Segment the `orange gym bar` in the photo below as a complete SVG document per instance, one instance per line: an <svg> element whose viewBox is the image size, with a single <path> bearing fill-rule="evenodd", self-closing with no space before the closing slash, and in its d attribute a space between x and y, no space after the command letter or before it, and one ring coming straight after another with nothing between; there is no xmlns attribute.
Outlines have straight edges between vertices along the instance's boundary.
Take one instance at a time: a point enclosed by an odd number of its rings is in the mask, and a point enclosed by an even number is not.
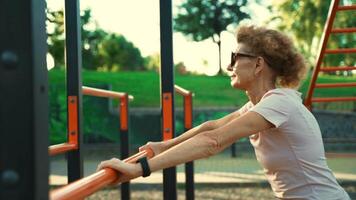
<svg viewBox="0 0 356 200"><path fill-rule="evenodd" d="M339 54L346 53L356 53L356 48L344 48L340 49L326 49L325 52L327 54L337 54L341 53Z"/></svg>
<svg viewBox="0 0 356 200"><path fill-rule="evenodd" d="M106 168L95 173L58 189L53 190L50 194L50 200L63 200L82 199L94 193L104 187L112 183L118 178L118 174L114 169ZM139 158L146 157L150 158L154 156L152 151L142 151L124 160L124 162L135 163Z"/></svg>
<svg viewBox="0 0 356 200"><path fill-rule="evenodd" d="M356 32L356 27L351 27L349 28L336 28L331 30L331 33L351 33Z"/></svg>
<svg viewBox="0 0 356 200"><path fill-rule="evenodd" d="M101 97L114 98L120 98L125 96L127 94L125 93L116 92L100 89L94 88L83 86L82 89L83 94L86 95ZM134 97L130 95L128 96L129 100L133 100L134 98Z"/></svg>
<svg viewBox="0 0 356 200"><path fill-rule="evenodd" d="M56 155L70 151L77 149L77 145L76 144L66 143L61 143L63 144L51 145L49 148L49 155L52 156Z"/></svg>
<svg viewBox="0 0 356 200"><path fill-rule="evenodd" d="M341 71L356 70L356 67L347 67L349 66L335 67L332 66L328 67L320 68L320 71L326 72Z"/></svg>
<svg viewBox="0 0 356 200"><path fill-rule="evenodd" d="M316 83L315 88L328 88L343 87L355 87L356 85L356 83L324 83L322 84L317 84Z"/></svg>
<svg viewBox="0 0 356 200"><path fill-rule="evenodd" d="M356 5L350 5L348 6L340 6L336 9L340 11L341 11L356 10Z"/></svg>
<svg viewBox="0 0 356 200"><path fill-rule="evenodd" d="M322 97L318 98L312 98L311 101L314 102L331 102L346 101L356 101L356 97L327 97L323 98Z"/></svg>

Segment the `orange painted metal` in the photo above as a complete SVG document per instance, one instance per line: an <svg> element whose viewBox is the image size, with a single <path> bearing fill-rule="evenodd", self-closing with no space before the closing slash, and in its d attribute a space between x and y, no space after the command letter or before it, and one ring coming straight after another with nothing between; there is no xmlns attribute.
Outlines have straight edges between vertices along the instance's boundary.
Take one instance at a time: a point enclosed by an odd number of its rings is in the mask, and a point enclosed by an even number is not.
<svg viewBox="0 0 356 200"><path fill-rule="evenodd" d="M317 84L316 83L315 88L328 88L343 87L356 87L356 82L354 83L329 83Z"/></svg>
<svg viewBox="0 0 356 200"><path fill-rule="evenodd" d="M331 30L331 33L351 33L356 32L356 27L351 27L349 28L336 28Z"/></svg>
<svg viewBox="0 0 356 200"><path fill-rule="evenodd" d="M326 23L321 40L321 43L319 47L318 56L316 63L310 83L307 95L306 94L305 105L310 109L311 109L311 105L312 101L311 101L313 93L314 93L315 86L318 74L322 64L326 47L327 47L327 42L329 38L333 25L333 22L335 18L339 3L339 0L332 0L331 4L330 5L329 11Z"/></svg>
<svg viewBox="0 0 356 200"><path fill-rule="evenodd" d="M119 175L115 170L108 168L99 171L91 175L74 182L58 189L51 191L50 196L50 200L64 200L83 199L88 196L103 188L104 187L109 185L115 182ZM124 160L124 162L132 163L136 163L138 159L143 157L152 158L153 156L153 152L149 150L147 151L143 151L136 154Z"/></svg>
<svg viewBox="0 0 356 200"><path fill-rule="evenodd" d="M348 101L356 101L356 97L326 97L322 98L324 97L321 97L317 98L312 98L312 102L333 102Z"/></svg>
<svg viewBox="0 0 356 200"><path fill-rule="evenodd" d="M163 93L162 98L162 111L163 131L163 141L168 140L173 138L173 132L172 127L173 129L172 109L173 107L172 94L170 93Z"/></svg>
<svg viewBox="0 0 356 200"><path fill-rule="evenodd" d="M175 92L178 92L176 93L183 95L181 96L186 96L191 95L191 92L177 85L174 85Z"/></svg>
<svg viewBox="0 0 356 200"><path fill-rule="evenodd" d="M356 70L356 67L350 67L346 66L334 67L331 66L329 67L320 68L320 71L326 72L341 71Z"/></svg>
<svg viewBox="0 0 356 200"><path fill-rule="evenodd" d="M185 129L191 129L192 127L192 115L193 117L192 108L192 96L191 94L187 96L184 96L184 123Z"/></svg>
<svg viewBox="0 0 356 200"><path fill-rule="evenodd" d="M68 143L61 143L63 144L51 145L49 148L49 155L52 156L68 152L69 151L75 150L77 149L77 145Z"/></svg>
<svg viewBox="0 0 356 200"><path fill-rule="evenodd" d="M128 130L128 98L126 94L125 96L120 98L120 130Z"/></svg>
<svg viewBox="0 0 356 200"><path fill-rule="evenodd" d="M356 158L356 153L326 153L326 157L331 158Z"/></svg>
<svg viewBox="0 0 356 200"><path fill-rule="evenodd" d="M336 9L339 11L343 11L356 10L356 5L349 5L347 6L340 6Z"/></svg>
<svg viewBox="0 0 356 200"><path fill-rule="evenodd" d="M342 49L326 49L325 52L327 54L339 54L352 53L356 53L356 48L346 48Z"/></svg>
<svg viewBox="0 0 356 200"><path fill-rule="evenodd" d="M100 89L94 88L83 86L82 89L83 94L85 95L101 97L112 98L120 98L126 96L124 95L128 95L126 93L116 92ZM129 100L133 100L134 98L134 97L130 95L128 96Z"/></svg>
<svg viewBox="0 0 356 200"><path fill-rule="evenodd" d="M77 96L68 96L68 108L67 106L68 112L68 141L71 145L72 144L78 145L78 105Z"/></svg>

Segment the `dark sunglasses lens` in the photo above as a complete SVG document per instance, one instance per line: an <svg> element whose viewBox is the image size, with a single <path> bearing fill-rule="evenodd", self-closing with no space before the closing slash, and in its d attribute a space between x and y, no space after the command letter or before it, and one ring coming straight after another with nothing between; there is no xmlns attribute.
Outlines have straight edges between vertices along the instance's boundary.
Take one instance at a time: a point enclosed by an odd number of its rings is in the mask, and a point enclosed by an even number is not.
<svg viewBox="0 0 356 200"><path fill-rule="evenodd" d="M235 53L231 53L231 60L230 64L231 68L235 63L236 59L236 57Z"/></svg>

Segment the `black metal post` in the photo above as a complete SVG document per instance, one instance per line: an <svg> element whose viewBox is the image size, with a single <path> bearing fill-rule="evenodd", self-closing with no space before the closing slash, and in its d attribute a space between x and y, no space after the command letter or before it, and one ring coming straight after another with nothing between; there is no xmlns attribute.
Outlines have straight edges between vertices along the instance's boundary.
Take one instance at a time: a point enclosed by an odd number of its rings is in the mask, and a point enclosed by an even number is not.
<svg viewBox="0 0 356 200"><path fill-rule="evenodd" d="M46 55L47 49L45 23L45 1L40 1L30 0L26 1L18 0L2 0L0 4L0 96L0 199L23 200L21 199L38 200L44 200L48 199L48 93L48 85L46 63Z"/></svg>
<svg viewBox="0 0 356 200"><path fill-rule="evenodd" d="M76 122L68 121L68 125L73 124L72 127L68 126L68 138L75 137L78 145L78 150L67 152L68 158L68 182L72 182L78 179L82 178L83 174L82 157L81 153L82 139L82 121L81 117L82 115L82 94L81 90L82 86L81 73L82 66L81 49L81 34L80 11L79 0L65 0L65 12L66 48L66 54L67 82L67 91L68 103L74 103L77 110L75 114L76 116ZM73 130L73 126L75 130Z"/></svg>
<svg viewBox="0 0 356 200"><path fill-rule="evenodd" d="M125 95L125 97L122 97L120 101L120 143L121 141L120 149L121 153L120 155L121 160L125 159L129 157L129 145L128 126L129 122L128 101L128 95ZM121 199L124 200L129 200L130 198L130 182L126 182L121 184Z"/></svg>
<svg viewBox="0 0 356 200"><path fill-rule="evenodd" d="M171 0L160 0L160 32L161 54L161 72L160 76L161 82L161 90L162 118L162 132L163 140L167 140L173 138L175 133L174 122L174 81L173 58L173 51L172 28L172 4ZM172 167L167 169L163 170L163 195L165 200L173 200L177 199L176 180L176 167Z"/></svg>
<svg viewBox="0 0 356 200"><path fill-rule="evenodd" d="M191 162L187 162L185 165L185 176L186 182L185 186L186 192L186 200L194 200L195 197L194 192L194 163L192 160ZM193 125L193 103L192 94L188 95L190 96L185 96L184 99L184 123L185 131L187 131L191 129Z"/></svg>

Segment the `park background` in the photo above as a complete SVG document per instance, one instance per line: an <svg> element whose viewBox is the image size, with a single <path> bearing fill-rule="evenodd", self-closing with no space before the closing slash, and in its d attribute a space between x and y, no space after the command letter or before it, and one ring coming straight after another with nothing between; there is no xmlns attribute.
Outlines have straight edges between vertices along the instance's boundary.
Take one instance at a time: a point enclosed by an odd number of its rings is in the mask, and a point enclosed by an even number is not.
<svg viewBox="0 0 356 200"><path fill-rule="evenodd" d="M331 0L296 0L250 1L242 0L215 1L173 0L173 9L174 39L173 43L175 83L180 86L193 92L194 126L207 120L219 118L241 107L247 100L245 93L230 88L230 79L225 70L236 44L234 33L238 25L245 24L261 25L280 30L289 35L294 41L298 50L305 56L308 67L308 73L300 88L304 98L308 88L329 7ZM83 79L83 85L123 92L133 95L135 99L130 102L130 126L129 130L130 152L136 152L138 147L149 141L161 141L160 102L160 90L159 69L160 65L159 12L159 1L151 0L140 1L138 0L100 1L83 0L81 4ZM64 20L63 5L54 0L47 0L48 61L49 77L50 120L50 144L62 143L66 141L67 118L66 107L64 44ZM118 101L83 96L83 121L84 147L87 153L87 158L94 161L88 172L94 170L96 155L107 157L119 155L119 130ZM314 104L314 110L322 112L317 117L326 138L352 138L355 133L355 119L356 103L352 102ZM261 174L261 169L254 159L253 150L245 138L236 144L237 158L233 160L229 149L213 159L199 161L195 173L212 172L251 174ZM342 72L322 73L318 80L319 83L343 82L354 82L356 75L350 71ZM356 46L356 34L351 34L330 36L328 48L348 48ZM324 66L356 66L355 54L349 55L328 55L324 60ZM340 174L356 174L354 160L346 159L331 159L329 165ZM343 96L356 96L355 88L336 88L324 90L316 90L314 96L322 97ZM350 11L338 14L334 27L351 27L356 25L356 15ZM175 98L176 116L175 128L177 136L183 132L182 99L177 94ZM351 142L341 144L326 144L326 150L346 152L355 150ZM342 0L343 5L356 4L356 0ZM321 122L324 112L332 116ZM221 62L219 62L219 43L221 48ZM220 16L210 15L219 10ZM339 123L333 123L335 119L339 119ZM67 172L59 170L59 175ZM342 123L345 119L350 121ZM331 129L330 124L334 125Z"/></svg>

